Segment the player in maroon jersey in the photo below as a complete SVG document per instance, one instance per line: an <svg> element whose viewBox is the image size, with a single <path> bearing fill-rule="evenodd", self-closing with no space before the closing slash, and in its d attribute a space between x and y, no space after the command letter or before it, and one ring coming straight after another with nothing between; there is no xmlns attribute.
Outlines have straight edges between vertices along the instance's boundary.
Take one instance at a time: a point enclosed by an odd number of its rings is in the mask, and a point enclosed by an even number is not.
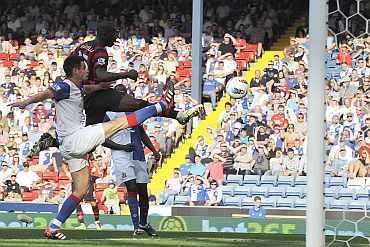
<svg viewBox="0 0 370 247"><path fill-rule="evenodd" d="M113 23L108 21L103 21L98 25L98 29L96 39L82 44L74 50L74 55L78 55L84 57L87 62L89 70L89 75L86 84L92 84L112 82L124 78L129 78L133 80L137 79L138 73L134 70L121 73L113 73L107 71L108 59L108 54L105 47L113 45L117 38ZM100 123L104 121L105 112L109 111L116 112L131 112L149 105L151 104L145 100L137 99L129 95L123 95L110 88L105 90L98 91L86 97L85 102L86 124L88 125ZM165 117L173 118L177 120L182 124L188 123L189 119L202 113L204 109L201 104L187 111L181 112L177 112L173 110L174 100L174 87L173 82L169 80L165 86L163 98L169 105L169 110Z"/></svg>

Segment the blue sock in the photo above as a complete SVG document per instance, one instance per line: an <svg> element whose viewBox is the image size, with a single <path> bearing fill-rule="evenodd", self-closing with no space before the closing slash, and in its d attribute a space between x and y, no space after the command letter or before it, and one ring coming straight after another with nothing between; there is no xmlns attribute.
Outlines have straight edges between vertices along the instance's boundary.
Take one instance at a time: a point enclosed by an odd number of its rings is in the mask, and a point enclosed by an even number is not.
<svg viewBox="0 0 370 247"><path fill-rule="evenodd" d="M66 220L73 212L79 204L80 200L81 199L72 194L65 200L65 201L62 206L55 219L52 220L49 225L51 229L56 230L60 229L62 224L66 221Z"/></svg>
<svg viewBox="0 0 370 247"><path fill-rule="evenodd" d="M167 105L164 101L160 101L160 102L153 105L148 106L138 110L132 113L130 113L126 115L129 127L134 127L141 124L146 120L151 117L156 116L164 111L165 111Z"/></svg>
<svg viewBox="0 0 370 247"><path fill-rule="evenodd" d="M132 221L134 227L134 231L135 230L139 228L139 209L137 197L137 193L129 192L128 191L128 196L127 200L129 208Z"/></svg>

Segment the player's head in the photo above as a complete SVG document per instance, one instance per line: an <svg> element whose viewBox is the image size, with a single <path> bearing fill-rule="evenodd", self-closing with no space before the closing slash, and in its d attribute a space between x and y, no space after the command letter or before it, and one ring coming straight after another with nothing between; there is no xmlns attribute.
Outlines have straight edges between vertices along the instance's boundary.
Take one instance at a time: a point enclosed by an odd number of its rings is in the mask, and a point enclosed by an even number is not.
<svg viewBox="0 0 370 247"><path fill-rule="evenodd" d="M103 21L99 23L97 29L97 37L100 41L104 42L105 46L109 46L109 47L113 46L114 43L118 37L117 37L113 22L109 21Z"/></svg>
<svg viewBox="0 0 370 247"><path fill-rule="evenodd" d="M119 84L115 86L114 89L116 91L122 94L123 95L125 95L127 92L127 90L125 86L121 84Z"/></svg>
<svg viewBox="0 0 370 247"><path fill-rule="evenodd" d="M73 55L71 56L70 56L64 61L63 68L67 78L75 77L77 79L81 81L87 79L88 73L88 68L86 63L83 57Z"/></svg>

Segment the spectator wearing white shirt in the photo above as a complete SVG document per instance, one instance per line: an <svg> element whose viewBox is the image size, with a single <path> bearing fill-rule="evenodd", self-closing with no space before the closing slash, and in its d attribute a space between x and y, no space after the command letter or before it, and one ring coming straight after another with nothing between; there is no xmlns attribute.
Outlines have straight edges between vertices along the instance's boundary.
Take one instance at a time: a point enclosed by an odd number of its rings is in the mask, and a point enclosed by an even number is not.
<svg viewBox="0 0 370 247"><path fill-rule="evenodd" d="M30 191L34 188L35 188L38 181L40 181L40 177L34 172L29 169L29 165L30 164L26 163L24 165L24 170L19 172L17 175L17 179L16 180L19 185L23 188L24 191Z"/></svg>
<svg viewBox="0 0 370 247"><path fill-rule="evenodd" d="M283 159L283 165L284 175L287 176L297 176L299 171L299 158L294 154L294 150L290 148L289 148L287 152L287 154Z"/></svg>
<svg viewBox="0 0 370 247"><path fill-rule="evenodd" d="M159 197L160 199L160 204L172 205L174 201L174 196L179 194L181 192L182 182L182 177L179 170L177 169L178 168L174 169L173 177L167 180L165 190L162 192L161 193Z"/></svg>
<svg viewBox="0 0 370 247"><path fill-rule="evenodd" d="M0 186L5 183L5 181L9 180L12 174L12 169L9 168L9 166L8 162L4 161L2 163L2 169L0 171Z"/></svg>
<svg viewBox="0 0 370 247"><path fill-rule="evenodd" d="M146 85L144 80L143 79L139 79L138 84L138 86L136 87L134 95L135 95L135 98L142 99L144 99L149 93L149 89L148 85Z"/></svg>
<svg viewBox="0 0 370 247"><path fill-rule="evenodd" d="M223 195L222 190L219 186L216 180L212 180L208 183L210 184L210 188L207 190L208 198L205 205L208 206L217 206L221 205L222 197Z"/></svg>

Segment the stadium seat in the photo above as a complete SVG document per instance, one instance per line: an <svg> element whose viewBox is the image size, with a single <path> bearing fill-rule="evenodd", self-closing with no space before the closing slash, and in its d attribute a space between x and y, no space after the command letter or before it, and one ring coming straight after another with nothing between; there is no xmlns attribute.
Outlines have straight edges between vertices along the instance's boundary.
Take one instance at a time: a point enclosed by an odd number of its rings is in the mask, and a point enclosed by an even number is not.
<svg viewBox="0 0 370 247"><path fill-rule="evenodd" d="M306 186L307 184L307 177L305 176L297 176L296 178L295 176L294 185L295 186Z"/></svg>
<svg viewBox="0 0 370 247"><path fill-rule="evenodd" d="M255 186L257 187L252 187L251 190L251 196L262 196L267 197L268 193L268 188L266 187L259 187Z"/></svg>
<svg viewBox="0 0 370 247"><path fill-rule="evenodd" d="M362 177L355 177L357 178L350 179L348 180L347 185L348 188L352 188L356 189L365 188L366 184L366 179Z"/></svg>
<svg viewBox="0 0 370 247"><path fill-rule="evenodd" d="M182 196L179 195L175 196L175 199L174 204L177 205L187 205L189 200L189 197L187 196Z"/></svg>
<svg viewBox="0 0 370 247"><path fill-rule="evenodd" d="M5 53L0 53L0 60L9 60L9 54Z"/></svg>
<svg viewBox="0 0 370 247"><path fill-rule="evenodd" d="M235 186L234 188L233 195L238 195L251 196L251 191L250 193L251 187L247 186Z"/></svg>
<svg viewBox="0 0 370 247"><path fill-rule="evenodd" d="M224 196L223 199L223 205L226 206L230 206L241 207L241 197L236 197Z"/></svg>
<svg viewBox="0 0 370 247"><path fill-rule="evenodd" d="M342 188L340 189L339 189L337 194L337 198L346 198L355 199L355 191L354 189L346 188Z"/></svg>
<svg viewBox="0 0 370 247"><path fill-rule="evenodd" d="M31 192L24 192L20 195L22 196L22 200L25 201L32 201L33 199L33 193Z"/></svg>
<svg viewBox="0 0 370 247"><path fill-rule="evenodd" d="M326 197L336 198L337 196L338 189L336 188L325 188L324 191L325 198Z"/></svg>
<svg viewBox="0 0 370 247"><path fill-rule="evenodd" d="M260 185L260 176L258 175L245 175L243 180L243 184L254 184L258 186Z"/></svg>
<svg viewBox="0 0 370 247"><path fill-rule="evenodd" d="M329 187L329 183L331 176L327 174L325 174L324 181L324 187L328 188Z"/></svg>
<svg viewBox="0 0 370 247"><path fill-rule="evenodd" d="M56 172L45 172L44 174L43 172L42 178L43 180L52 181L56 181L58 178L58 176Z"/></svg>
<svg viewBox="0 0 370 247"><path fill-rule="evenodd" d="M106 183L98 183L96 184L95 185L95 190L98 191L102 191L110 186Z"/></svg>
<svg viewBox="0 0 370 247"><path fill-rule="evenodd" d="M286 208L292 208L294 205L294 200L290 198L281 198L276 201L276 207L279 208L283 207Z"/></svg>
<svg viewBox="0 0 370 247"><path fill-rule="evenodd" d="M250 197L246 197L242 199L241 202L242 207L250 207L255 205L254 198Z"/></svg>
<svg viewBox="0 0 370 247"><path fill-rule="evenodd" d="M368 201L355 200L351 200L348 205L348 209L355 209L366 210L367 202Z"/></svg>
<svg viewBox="0 0 370 247"><path fill-rule="evenodd" d="M98 209L104 211L105 215L106 214L108 213L108 209L104 204L100 203L98 205Z"/></svg>
<svg viewBox="0 0 370 247"><path fill-rule="evenodd" d="M347 209L349 202L348 200L333 200L329 203L330 209Z"/></svg>
<svg viewBox="0 0 370 247"><path fill-rule="evenodd" d="M337 186L344 187L342 188L346 187L346 178L342 177L331 177L329 181L329 185L330 187Z"/></svg>
<svg viewBox="0 0 370 247"><path fill-rule="evenodd" d="M13 53L9 54L9 60L17 60L19 56L17 53Z"/></svg>
<svg viewBox="0 0 370 247"><path fill-rule="evenodd" d="M243 177L242 175L235 175L231 174L229 175L228 175L226 180L227 184L233 184L242 185Z"/></svg>
<svg viewBox="0 0 370 247"><path fill-rule="evenodd" d="M261 176L260 181L260 185L264 185L264 184L276 186L277 184L277 178L278 180L277 176L266 175L262 175L264 176Z"/></svg>
<svg viewBox="0 0 370 247"><path fill-rule="evenodd" d="M96 191L95 194L96 200L99 202L101 202L102 197L103 193L103 191L99 190L101 191Z"/></svg>
<svg viewBox="0 0 370 247"><path fill-rule="evenodd" d="M233 196L234 194L234 186L230 185L225 185L227 186L222 186L222 189L223 195L229 195Z"/></svg>
<svg viewBox="0 0 370 247"><path fill-rule="evenodd" d="M331 197L325 197L324 200L324 208L329 209L330 208L330 204L334 199Z"/></svg>
<svg viewBox="0 0 370 247"><path fill-rule="evenodd" d="M276 207L276 200L273 198L263 198L265 199L261 200L261 205L265 207Z"/></svg>
<svg viewBox="0 0 370 247"><path fill-rule="evenodd" d="M284 197L286 188L276 187L269 187L268 190L267 196L269 197L278 198Z"/></svg>
<svg viewBox="0 0 370 247"><path fill-rule="evenodd" d="M294 203L294 207L297 208L306 208L307 204L306 199L296 199Z"/></svg>
<svg viewBox="0 0 370 247"><path fill-rule="evenodd" d="M359 189L357 190L356 190L355 194L355 198L358 200L367 201L369 200L370 194L368 189Z"/></svg>
<svg viewBox="0 0 370 247"><path fill-rule="evenodd" d="M286 189L285 196L287 198L303 198L302 188L298 187L289 187Z"/></svg>
<svg viewBox="0 0 370 247"><path fill-rule="evenodd" d="M58 175L58 179L59 181L62 180L68 180L69 182L70 179L64 172L60 172Z"/></svg>
<svg viewBox="0 0 370 247"><path fill-rule="evenodd" d="M294 184L294 177L292 176L279 176L278 179L278 185L286 185L293 186Z"/></svg>
<svg viewBox="0 0 370 247"><path fill-rule="evenodd" d="M370 190L370 178L369 177L365 180L366 182L365 183L365 187Z"/></svg>

